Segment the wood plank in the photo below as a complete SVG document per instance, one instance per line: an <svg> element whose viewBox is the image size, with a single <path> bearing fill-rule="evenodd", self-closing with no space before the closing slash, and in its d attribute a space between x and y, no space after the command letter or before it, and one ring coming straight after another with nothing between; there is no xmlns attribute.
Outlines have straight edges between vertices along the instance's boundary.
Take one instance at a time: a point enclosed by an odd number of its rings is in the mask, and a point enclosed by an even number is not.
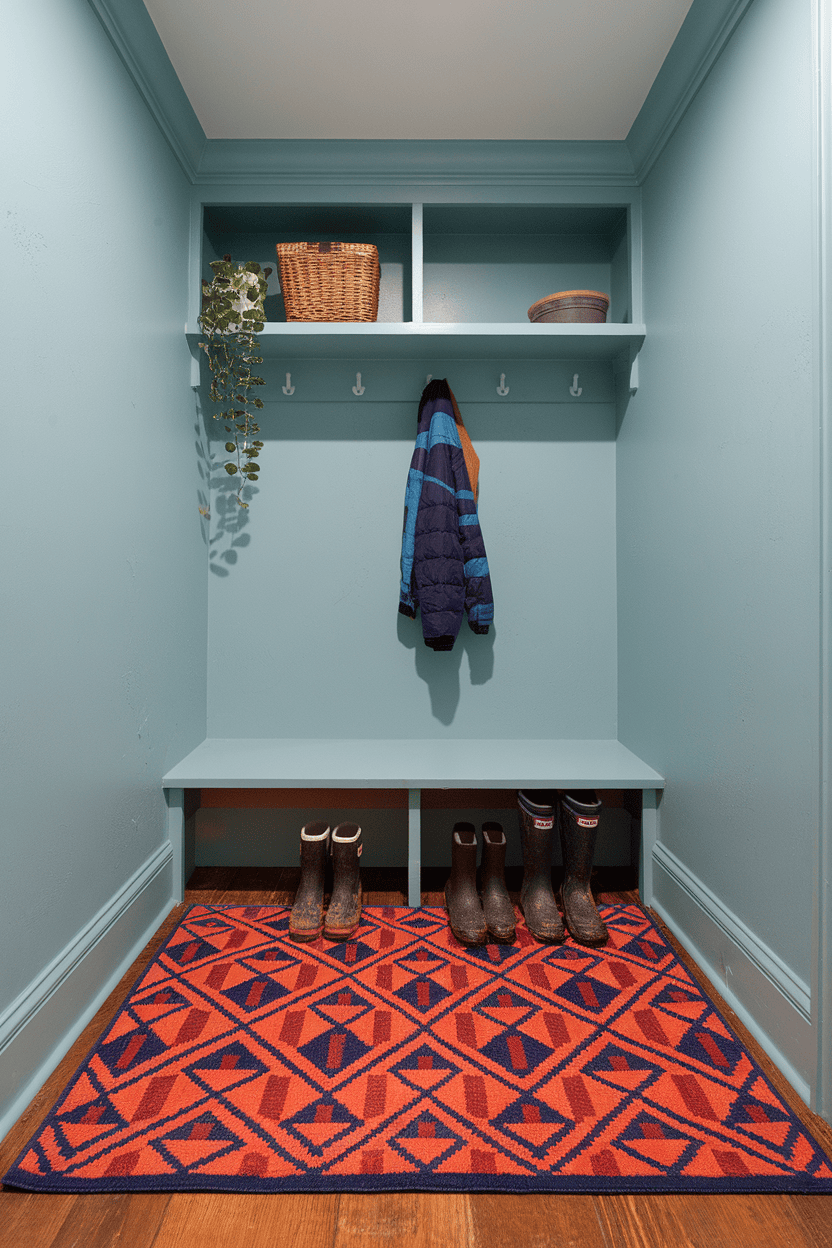
<svg viewBox="0 0 832 1248"><path fill-rule="evenodd" d="M169 1193L120 1193L75 1196L70 1213L63 1222L48 1248L109 1248L115 1243L121 1248L152 1248L167 1206L171 1198Z"/></svg>
<svg viewBox="0 0 832 1248"><path fill-rule="evenodd" d="M810 1248L812 1242L791 1206L788 1195L731 1193L702 1195L685 1194L623 1195L595 1197L599 1220L609 1244L624 1248L708 1248L718 1245L751 1245L755 1248Z"/></svg>
<svg viewBox="0 0 832 1248"><path fill-rule="evenodd" d="M485 1248L550 1248L556 1245L562 1248L579 1245L583 1248L613 1248L606 1239L597 1215L592 1195L519 1194L515 1195L477 1193L471 1196L472 1220L476 1236L475 1243Z"/></svg>
<svg viewBox="0 0 832 1248"><path fill-rule="evenodd" d="M800 1225L808 1242L814 1244L819 1248L832 1248L832 1198L824 1194L791 1194L783 1199L790 1206L793 1219Z"/></svg>
<svg viewBox="0 0 832 1248"><path fill-rule="evenodd" d="M30 1244L39 1248L50 1248L62 1224L69 1215L77 1198L69 1195L45 1195L4 1190L0 1195L0 1248L24 1248Z"/></svg>
<svg viewBox="0 0 832 1248"><path fill-rule="evenodd" d="M172 1195L152 1248L281 1248L284 1244L297 1248L328 1248L333 1243L340 1195L336 1194L289 1194L267 1195L214 1193L181 1194Z"/></svg>
<svg viewBox="0 0 832 1248"><path fill-rule="evenodd" d="M465 1193L393 1193L359 1194L348 1193L341 1196L333 1248L361 1248L375 1241L394 1244L407 1244L408 1248L471 1248L477 1243L471 1212L470 1196Z"/></svg>

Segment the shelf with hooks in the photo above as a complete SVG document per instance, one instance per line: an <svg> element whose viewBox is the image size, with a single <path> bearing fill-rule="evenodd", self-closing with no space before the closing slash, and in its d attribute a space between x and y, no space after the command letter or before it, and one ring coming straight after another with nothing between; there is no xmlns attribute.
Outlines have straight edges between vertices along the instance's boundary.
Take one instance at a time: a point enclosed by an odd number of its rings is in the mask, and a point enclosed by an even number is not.
<svg viewBox="0 0 832 1248"><path fill-rule="evenodd" d="M646 335L643 325L489 325L471 326L407 323L398 325L347 323L268 324L259 338L263 360L260 371L267 381L266 402L343 401L351 402L406 401L418 396L429 375L448 376L459 402L616 403L621 409L638 388L637 356ZM193 359L192 386L197 387L204 376L199 332L188 332ZM333 370L318 367L326 361L342 362L337 371L344 381L333 382Z"/></svg>
<svg viewBox="0 0 832 1248"><path fill-rule="evenodd" d="M622 324L536 324L502 323L462 324L433 323L277 322L267 324L258 338L264 359L295 358L344 359L415 359L424 358L440 360L473 359L506 360L535 359L575 360L581 360L634 361L647 334L644 325ZM201 335L195 326L187 335L195 352Z"/></svg>

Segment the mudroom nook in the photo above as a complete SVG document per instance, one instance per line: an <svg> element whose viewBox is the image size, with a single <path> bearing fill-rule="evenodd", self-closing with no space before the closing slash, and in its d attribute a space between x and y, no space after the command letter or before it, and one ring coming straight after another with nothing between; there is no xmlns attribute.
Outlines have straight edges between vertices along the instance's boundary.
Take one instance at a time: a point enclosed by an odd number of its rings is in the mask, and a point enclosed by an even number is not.
<svg viewBox="0 0 832 1248"><path fill-rule="evenodd" d="M0 1118L6 1188L0 1195L0 1244L68 1244L76 1198L106 1189L137 1244L162 1246L192 1232L181 1194L202 1189L207 1201L277 1193L300 1236L300 1200L403 1200L401 1238L423 1243L432 1178L457 1150L472 1181L447 1179L449 1243L502 1244L499 1199L636 1202L707 1190L729 1225L731 1192L782 1235L823 1236L824 1161L813 1153L809 1183L773 1179L771 1150L812 1138L832 1146L832 1016L829 783L830 13L820 0L697 0L684 4L625 127L586 137L575 121L486 136L469 120L455 133L370 133L287 119L235 136L205 118L163 0L33 0L8 26L5 243L10 289L3 323L10 361L7 644L4 683L5 934L0 985ZM141 1047L119 1049L105 1073L109 1027L128 1029L122 1005L187 931L184 959L214 956L212 925L279 963L270 908L292 906L301 825L317 820L361 827L368 952L310 953L320 966L237 989L241 963L216 962L213 982L245 1013L289 993L282 1034L298 1065L256 1074L261 1119L290 1124L273 1148L284 1165L292 1132L311 1155L397 1106L397 1132L356 1142L355 1164L328 1154L319 1187L274 1180L251 1127L232 1178L176 1186L199 1149L234 1134L213 1105L148 1146L166 1177L154 1188L126 1134L105 1175L59 1182L47 1226L36 1179L126 1113L117 1081ZM442 888L458 823L505 829L507 881L517 907L523 860L517 790L598 792L602 805L593 879L599 906L610 906L611 962L561 986L546 946L517 945L533 970L483 992L436 1041L378 1072L361 1071L359 1049L407 1042L385 991L424 1011L477 976L477 953L445 949ZM747 1079L717 1127L753 1136L764 1179L723 1142L700 1175L667 1107L637 1110L620 1137L602 1136L585 1186L547 1186L536 1168L557 1134L599 1113L599 1087L636 1087L635 1044L658 1047L654 1000L639 1003L634 1049L597 1047L563 1076L562 1097L540 1082L497 1107L500 1072L459 1068L461 1110L433 1094L463 1050L506 1068L506 1086L549 1062L578 1016L609 1009L615 992L646 992L652 961L668 957L672 1023L704 1010L684 1060L726 1066L734 1026L773 1090ZM463 626L450 650L429 649L417 619L397 613L405 490L423 388L446 378L479 461L478 509L495 610L488 633ZM221 258L270 266L260 345L260 471L244 490L222 469L228 432L213 416L201 317L203 284ZM337 240L378 247L378 317L365 322L288 320L275 244ZM556 291L605 292L610 304L603 323L531 322L530 308ZM590 1243L637 1242L633 1209L610 1203L584 1231ZM98 1100L46 1119L94 1045ZM302 1106L288 1089L354 1060L354 1103L328 1087ZM190 996L187 1021L135 1023L156 1045L197 1037L204 1005ZM315 1205L316 1243L356 1242L345 1206ZM265 1062L246 1019L211 1071ZM379 957L371 1027L345 959ZM169 1077L160 1065L130 1113L161 1113ZM682 1116L702 1111L687 1069L668 1076ZM315 1035L302 1041L294 996L314 983ZM395 1098L404 1086L434 1100L412 1123ZM541 983L567 1004L520 1019ZM411 990L397 979L407 958L424 960ZM589 953L567 939L558 975ZM514 954L489 943L482 973ZM628 1161L656 1170L627 1187ZM187 1075L202 1090L221 1076Z"/></svg>

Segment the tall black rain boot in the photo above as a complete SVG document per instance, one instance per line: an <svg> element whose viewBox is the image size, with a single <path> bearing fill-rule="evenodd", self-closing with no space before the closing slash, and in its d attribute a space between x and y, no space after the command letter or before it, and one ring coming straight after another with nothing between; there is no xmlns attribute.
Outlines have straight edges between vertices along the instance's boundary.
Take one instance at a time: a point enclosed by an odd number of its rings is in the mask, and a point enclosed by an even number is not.
<svg viewBox="0 0 832 1248"><path fill-rule="evenodd" d="M551 790L518 791L524 873L520 904L528 929L536 939L544 943L562 944L565 935L563 924L552 887L552 856L556 810L556 793Z"/></svg>
<svg viewBox="0 0 832 1248"><path fill-rule="evenodd" d="M482 824L481 890L482 904L488 933L498 943L512 943L515 938L515 915L513 906L506 887L504 874L506 850L506 841L502 825L496 822L486 822Z"/></svg>
<svg viewBox="0 0 832 1248"><path fill-rule="evenodd" d="M452 860L451 873L445 887L445 904L452 933L461 944L471 946L485 943L487 932L486 920L476 885L477 845L476 833L473 824L465 822L456 822L452 831Z"/></svg>
<svg viewBox="0 0 832 1248"><path fill-rule="evenodd" d="M332 831L331 846L333 873L333 887L331 900L326 916L323 933L326 938L333 941L344 941L350 939L357 930L361 919L363 897L359 861L362 850L362 831L360 826L354 823L341 823Z"/></svg>
<svg viewBox="0 0 832 1248"><path fill-rule="evenodd" d="M608 931L598 913L591 893L590 882L598 824L602 804L593 790L582 790L563 793L560 803L560 832L565 871L562 893L565 920L568 930L577 943L590 947L604 944L608 939Z"/></svg>
<svg viewBox="0 0 832 1248"><path fill-rule="evenodd" d="M325 872L329 851L330 829L325 822L312 822L302 827L300 837L301 876L290 917L289 935L292 940L299 942L308 942L317 939L323 928L323 911Z"/></svg>

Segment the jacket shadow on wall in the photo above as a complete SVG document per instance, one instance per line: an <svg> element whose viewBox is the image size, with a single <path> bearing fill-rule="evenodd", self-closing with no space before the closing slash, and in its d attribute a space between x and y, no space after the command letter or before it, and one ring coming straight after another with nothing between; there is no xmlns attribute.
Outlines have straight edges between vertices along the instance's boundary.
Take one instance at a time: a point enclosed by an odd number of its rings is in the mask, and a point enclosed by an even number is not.
<svg viewBox="0 0 832 1248"><path fill-rule="evenodd" d="M463 653L467 656L471 685L484 685L491 679L494 669L494 652L495 626L492 621L487 635L474 634L464 620L452 651L435 651L425 645L418 611L415 620L397 613L398 639L403 646L414 651L416 673L427 685L430 698L432 716L448 727L453 722L461 697L461 672Z"/></svg>

